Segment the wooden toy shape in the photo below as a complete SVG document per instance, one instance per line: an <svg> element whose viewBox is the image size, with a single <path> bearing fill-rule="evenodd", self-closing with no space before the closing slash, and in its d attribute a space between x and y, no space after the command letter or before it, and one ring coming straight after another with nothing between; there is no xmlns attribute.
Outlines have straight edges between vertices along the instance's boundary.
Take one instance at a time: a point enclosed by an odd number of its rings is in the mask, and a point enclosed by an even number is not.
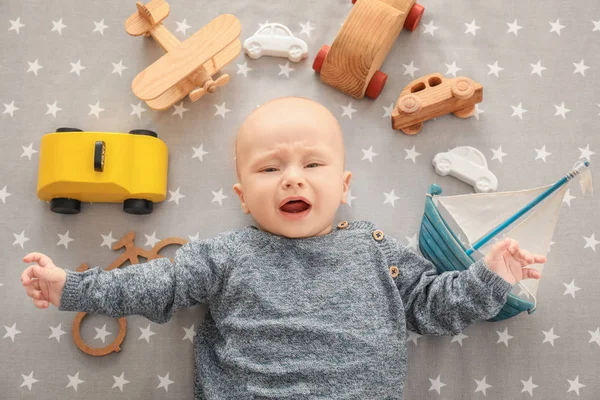
<svg viewBox="0 0 600 400"><path fill-rule="evenodd" d="M440 152L433 158L432 163L437 174L441 176L450 175L472 186L477 193L484 193L495 192L498 187L498 181L495 175L489 170L485 157L478 149L468 146L460 146L445 152Z"/></svg>
<svg viewBox="0 0 600 400"><path fill-rule="evenodd" d="M241 51L241 44L239 37L241 30L241 23L234 15L226 14L218 16L182 43L160 23L169 13L169 4L164 0L152 0L147 4L136 3L138 11L129 17L125 23L126 32L134 36L144 35L153 37L167 53L136 76L132 83L132 90L136 96L147 103L150 108L157 110L167 109L186 96L192 101L196 101L206 94L215 92L217 87L225 85L229 80L229 74L223 74L215 80L211 77L216 74L226 65L235 59Z"/></svg>
<svg viewBox="0 0 600 400"><path fill-rule="evenodd" d="M378 97L386 82L388 76L379 70L403 27L411 31L415 30L424 11L424 7L418 4L413 0L357 0L337 35L331 46L326 45L322 46L313 63L313 68L316 72L320 72L320 79L327 84L340 90L356 98L368 97L374 99Z"/></svg>
<svg viewBox="0 0 600 400"><path fill-rule="evenodd" d="M41 140L38 172L37 193L38 199L50 202L50 207L53 212L64 214L76 214L80 212L81 202L100 202L123 203L124 211L131 214L150 214L153 209L153 203L165 200L167 187L168 161L168 148L155 132L147 130L133 130L128 133L96 132L84 132L75 128L58 128L56 132L44 135Z"/></svg>
<svg viewBox="0 0 600 400"><path fill-rule="evenodd" d="M244 41L243 48L245 53L252 59L257 59L264 55L269 56L284 57L293 62L298 62L307 57L308 53L308 46L302 39L295 37L289 29L284 25L277 23L268 23L260 28L251 36Z"/></svg>
<svg viewBox="0 0 600 400"><path fill-rule="evenodd" d="M182 246L186 244L187 240L175 237L168 238L160 241L149 251L134 246L135 232L131 231L112 246L112 250L126 249L121 255L104 270L107 271L121 267L127 260L132 264L140 264L138 257L142 257L151 260L162 257L164 257L158 254L164 247L171 245L178 245ZM82 322L87 313L81 312L76 315L73 322L72 329L72 336L78 348L85 353L94 356L103 356L121 350L120 346L125 337L127 324L125 317L119 318L119 333L116 339L108 345L102 348L93 348L86 344L82 339L80 331ZM80 272L88 270L89 266L84 263L79 266L75 271Z"/></svg>
<svg viewBox="0 0 600 400"><path fill-rule="evenodd" d="M437 72L417 79L413 81L403 89L392 112L391 119L393 129L400 130L406 134L411 135L417 134L422 128L423 122L452 112L456 116L460 118L469 118L475 111L475 104L481 103L483 95L483 86L467 77L446 78Z"/></svg>

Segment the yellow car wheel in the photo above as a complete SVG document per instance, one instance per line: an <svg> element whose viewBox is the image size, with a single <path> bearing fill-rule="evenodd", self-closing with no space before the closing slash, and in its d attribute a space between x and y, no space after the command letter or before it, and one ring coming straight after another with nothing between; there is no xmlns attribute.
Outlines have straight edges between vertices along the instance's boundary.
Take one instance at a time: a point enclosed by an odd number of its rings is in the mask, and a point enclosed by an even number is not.
<svg viewBox="0 0 600 400"><path fill-rule="evenodd" d="M153 202L148 200L142 199L126 199L123 204L123 208L124 212L131 214L140 215L144 215L152 213L153 209Z"/></svg>

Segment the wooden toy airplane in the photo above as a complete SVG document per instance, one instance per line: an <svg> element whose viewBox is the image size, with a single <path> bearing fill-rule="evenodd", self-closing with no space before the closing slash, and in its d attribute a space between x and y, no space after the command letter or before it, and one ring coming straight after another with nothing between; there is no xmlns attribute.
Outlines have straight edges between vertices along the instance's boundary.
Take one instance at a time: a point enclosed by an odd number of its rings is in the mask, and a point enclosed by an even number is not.
<svg viewBox="0 0 600 400"><path fill-rule="evenodd" d="M188 94L191 101L196 101L206 94L215 92L217 87L225 85L229 80L229 75L223 74L215 80L211 77L219 72L223 67L235 59L241 51L239 36L241 32L241 23L235 16L228 14L220 15L181 43L161 22L168 16L170 9L166 0L152 0L145 5L137 1L137 12L130 16L125 23L126 32L134 36L152 36L167 53L137 75L132 84L132 90L136 96L147 103L150 108L157 110L164 110L172 106Z"/></svg>

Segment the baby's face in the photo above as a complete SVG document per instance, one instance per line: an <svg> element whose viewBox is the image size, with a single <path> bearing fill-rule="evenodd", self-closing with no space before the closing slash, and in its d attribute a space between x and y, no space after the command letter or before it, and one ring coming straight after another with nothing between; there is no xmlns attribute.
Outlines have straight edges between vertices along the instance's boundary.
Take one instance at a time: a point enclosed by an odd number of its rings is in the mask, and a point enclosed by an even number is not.
<svg viewBox="0 0 600 400"><path fill-rule="evenodd" d="M252 113L244 123L238 135L236 146L236 162L240 182L233 186L240 199L244 212L250 213L260 229L282 236L296 238L322 235L331 231L333 219L340 204L346 202L351 173L344 170L344 148L341 130L334 116L324 107L312 101L298 98L282 98L267 103Z"/></svg>

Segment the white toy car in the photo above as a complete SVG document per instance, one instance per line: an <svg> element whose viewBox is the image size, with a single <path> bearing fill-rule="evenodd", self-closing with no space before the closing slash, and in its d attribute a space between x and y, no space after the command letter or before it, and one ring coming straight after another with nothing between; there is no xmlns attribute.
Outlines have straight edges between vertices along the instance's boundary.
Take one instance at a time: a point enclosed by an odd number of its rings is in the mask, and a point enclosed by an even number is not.
<svg viewBox="0 0 600 400"><path fill-rule="evenodd" d="M308 46L302 39L296 38L287 27L278 23L269 23L262 27L253 35L245 40L243 46L245 52L251 59L258 59L263 55L283 57L287 57L291 62L298 62L307 57L308 53Z"/></svg>
<svg viewBox="0 0 600 400"><path fill-rule="evenodd" d="M434 158L432 162L436 173L442 176L449 174L473 186L476 192L481 193L493 192L497 190L498 182L494 174L488 169L485 157L480 151L472 147L466 146L460 146L445 152L438 153Z"/></svg>

